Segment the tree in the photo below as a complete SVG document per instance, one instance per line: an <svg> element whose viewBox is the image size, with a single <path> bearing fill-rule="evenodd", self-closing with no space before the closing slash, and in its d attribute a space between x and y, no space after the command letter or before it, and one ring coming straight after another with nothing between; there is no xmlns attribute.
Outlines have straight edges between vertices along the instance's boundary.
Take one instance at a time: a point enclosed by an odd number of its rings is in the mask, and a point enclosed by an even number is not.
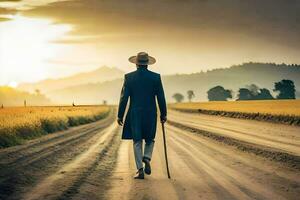
<svg viewBox="0 0 300 200"><path fill-rule="evenodd" d="M180 93L175 93L172 97L174 98L177 103L179 103L183 101L184 100L184 96Z"/></svg>
<svg viewBox="0 0 300 200"><path fill-rule="evenodd" d="M251 91L249 89L245 88L240 88L238 92L238 100L237 98L238 102L240 100L253 100L253 95Z"/></svg>
<svg viewBox="0 0 300 200"><path fill-rule="evenodd" d="M188 90L187 93L188 99L190 103L192 99L193 98L195 97L194 91L192 90Z"/></svg>
<svg viewBox="0 0 300 200"><path fill-rule="evenodd" d="M274 99L269 90L265 88L260 89L257 85L253 84L246 86L246 88L240 88L238 92L238 99L236 100L265 100Z"/></svg>
<svg viewBox="0 0 300 200"><path fill-rule="evenodd" d="M209 101L227 101L227 99L232 98L232 92L231 90L227 90L225 89L221 86L218 86L214 87L207 91Z"/></svg>
<svg viewBox="0 0 300 200"><path fill-rule="evenodd" d="M251 93L253 97L258 95L259 93L260 88L256 85L254 84L249 84L251 85L247 85L246 87L249 91L250 90Z"/></svg>
<svg viewBox="0 0 300 200"><path fill-rule="evenodd" d="M275 98L271 95L271 94L269 90L265 88L261 88L263 89L260 89L258 94L255 98L255 99L260 100L270 100Z"/></svg>
<svg viewBox="0 0 300 200"><path fill-rule="evenodd" d="M277 95L277 99L295 99L295 93L296 91L294 83L292 80L282 80L279 82L275 82L274 89L273 91L278 92L280 93Z"/></svg>

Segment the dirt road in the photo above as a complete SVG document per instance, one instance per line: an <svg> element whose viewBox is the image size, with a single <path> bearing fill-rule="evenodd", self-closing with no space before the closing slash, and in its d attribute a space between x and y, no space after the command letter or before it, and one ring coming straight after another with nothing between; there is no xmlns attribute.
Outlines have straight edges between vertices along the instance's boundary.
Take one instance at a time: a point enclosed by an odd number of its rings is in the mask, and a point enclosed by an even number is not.
<svg viewBox="0 0 300 200"><path fill-rule="evenodd" d="M100 185L94 193L100 199L107 187L107 178L112 170L117 156L117 151L120 143L119 128L115 122L115 112L111 112L107 118L97 122L70 129L65 131L49 135L33 141L27 144L5 149L0 151L0 199L71 199L76 198L82 195L85 197L91 192L85 190L90 181L94 186L98 184ZM92 186L87 187L90 190Z"/></svg>
<svg viewBox="0 0 300 200"><path fill-rule="evenodd" d="M168 180L166 176L165 165L160 127L157 134L155 151L152 163L153 169L153 174L146 177L146 180L138 181L131 179L135 171L134 157L132 151L132 144L129 142L122 142L119 152L118 163L112 178L111 188L105 198L110 199L192 199L295 199L299 199L300 193L300 174L299 170L289 167L279 162L274 162L266 158L260 157L254 154L241 151L236 148L200 135L167 124L166 128L167 134L168 148L172 180ZM228 132L233 131L233 136L247 140L250 139L256 142L257 138L264 144L272 145L281 151L291 150L290 153L299 154L299 148L295 145L299 145L299 128L279 125L267 124L260 124L256 127L257 121L252 121L240 120L210 116L199 116L192 114L183 114L170 111L169 120L178 121L209 128L214 127L209 131L215 131L223 134L222 129L224 129L224 134L229 134ZM281 146L274 146L276 141ZM268 138L273 139L268 143ZM244 138L242 131L246 133ZM289 143L283 146L283 142ZM268 136L270 129L272 130Z"/></svg>
<svg viewBox="0 0 300 200"><path fill-rule="evenodd" d="M181 112L175 111L170 111L170 120L175 121L188 126L199 129L219 134L220 135L248 142L248 143L257 144L275 149L281 151L300 156L300 128L295 126L291 126L261 122L251 120L235 119L224 117L213 116L200 114L189 114Z"/></svg>
<svg viewBox="0 0 300 200"><path fill-rule="evenodd" d="M111 113L109 117L98 122L74 128L62 132L49 135L26 144L11 148L0 150L0 199L87 199L91 200L104 199L173 199L291 199L297 199L300 195L300 173L298 169L288 166L281 162L275 162L271 160L237 148L194 132L168 124L166 126L171 175L173 179L167 180L163 152L161 127L158 127L155 150L152 162L153 173L144 180L134 180L135 167L131 141L120 141L120 129L115 122L115 113ZM199 115L176 113L171 111L168 119L190 126L196 126L200 129L208 127L209 131L228 137L233 137L242 141L249 141L248 145L254 145L257 141L261 145L296 156L299 155L299 128L281 125L263 124L254 121L250 121Z"/></svg>

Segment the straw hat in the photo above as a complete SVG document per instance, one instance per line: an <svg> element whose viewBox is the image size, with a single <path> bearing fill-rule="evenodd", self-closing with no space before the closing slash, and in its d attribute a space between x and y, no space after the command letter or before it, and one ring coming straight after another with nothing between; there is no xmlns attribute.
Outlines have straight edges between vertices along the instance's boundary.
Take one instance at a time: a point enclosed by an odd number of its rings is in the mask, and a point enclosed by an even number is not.
<svg viewBox="0 0 300 200"><path fill-rule="evenodd" d="M138 65L151 65L155 63L156 61L156 59L155 58L150 56L146 53L145 52L141 52L136 55L138 56L131 56L129 59L130 62L133 63L137 64Z"/></svg>

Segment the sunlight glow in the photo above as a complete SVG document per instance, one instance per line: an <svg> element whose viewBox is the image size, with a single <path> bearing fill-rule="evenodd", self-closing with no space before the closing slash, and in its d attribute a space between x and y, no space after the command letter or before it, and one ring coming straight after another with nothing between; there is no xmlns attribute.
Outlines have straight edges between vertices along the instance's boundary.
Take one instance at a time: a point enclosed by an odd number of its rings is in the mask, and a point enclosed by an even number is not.
<svg viewBox="0 0 300 200"><path fill-rule="evenodd" d="M18 83L14 81L11 82L7 85L11 87L13 88L16 88L18 85Z"/></svg>
<svg viewBox="0 0 300 200"><path fill-rule="evenodd" d="M24 10L30 9L34 7L39 6L46 5L54 2L63 1L69 1L67 0L24 0L20 1L7 1L1 2L0 0L0 7L9 8L11 9Z"/></svg>
<svg viewBox="0 0 300 200"><path fill-rule="evenodd" d="M51 42L58 39L73 29L70 25L63 25L53 24L51 20L30 18L21 16L15 16L10 20L0 24L0 66L1 74L8 76L19 82L21 81L22 77L33 78L39 77L43 78L48 74L44 67L43 61L54 58L63 50L63 45L52 43ZM7 78L0 75L0 84L9 84L10 80L4 80Z"/></svg>

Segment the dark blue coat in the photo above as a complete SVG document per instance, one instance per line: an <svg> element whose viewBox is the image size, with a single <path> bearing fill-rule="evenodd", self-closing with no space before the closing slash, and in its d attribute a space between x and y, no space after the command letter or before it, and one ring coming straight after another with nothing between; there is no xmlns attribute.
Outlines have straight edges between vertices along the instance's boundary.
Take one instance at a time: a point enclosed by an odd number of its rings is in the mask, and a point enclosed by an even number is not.
<svg viewBox="0 0 300 200"><path fill-rule="evenodd" d="M136 71L129 73L125 75L124 82L121 93L118 112L118 118L123 119L123 118L128 100L129 98L130 100L129 108L125 119L122 136L122 139L132 139L135 141L145 139L146 142L151 141L155 138L157 121L157 117L156 98L160 109L160 118L166 117L167 111L165 97L160 75L149 70L145 67L139 67Z"/></svg>

